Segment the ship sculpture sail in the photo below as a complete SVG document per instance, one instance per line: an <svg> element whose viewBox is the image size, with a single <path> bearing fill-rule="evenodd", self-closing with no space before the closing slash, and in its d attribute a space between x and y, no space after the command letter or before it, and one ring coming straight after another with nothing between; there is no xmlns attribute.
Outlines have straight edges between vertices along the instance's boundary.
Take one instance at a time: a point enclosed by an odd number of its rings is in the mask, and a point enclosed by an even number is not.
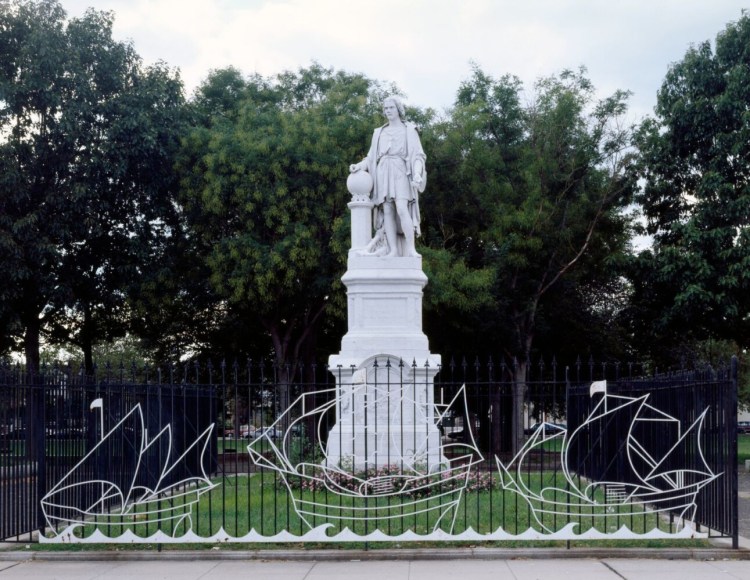
<svg viewBox="0 0 750 580"><path fill-rule="evenodd" d="M145 427L141 405L137 404L108 432L97 443L64 477L59 480L41 500L41 507L47 524L57 538L88 524L109 534L132 532L134 526L163 530L174 536L186 533L192 528L192 510L202 496L216 486L207 476L203 468L203 460L213 428L213 423L175 460L171 461L172 445L171 424L165 427L150 439ZM200 473L183 477L179 476L181 464L192 454L199 457ZM123 464L107 470L100 469L102 462L116 462L111 456L114 450L129 458ZM157 465L157 474L146 474L147 466ZM105 476L96 475L104 471Z"/></svg>
<svg viewBox="0 0 750 580"><path fill-rule="evenodd" d="M677 528L689 525L696 510L696 494L722 474L714 473L706 462L701 448L700 437L708 408L682 432L680 421L648 404L649 395L634 397L612 395L606 392L606 386L600 382L592 387L592 397L599 398L586 420L573 430L550 428L545 424L535 430L519 453L506 465L496 458L503 488L517 494L527 502L536 523L543 531L554 532L557 522L569 522L573 517L581 526L604 527L604 520L627 522L627 517L645 513L676 515ZM542 454L550 454L553 449L559 449L559 462L564 481L529 485L527 464ZM645 443L656 439L658 445ZM642 436L650 431L652 438Z"/></svg>

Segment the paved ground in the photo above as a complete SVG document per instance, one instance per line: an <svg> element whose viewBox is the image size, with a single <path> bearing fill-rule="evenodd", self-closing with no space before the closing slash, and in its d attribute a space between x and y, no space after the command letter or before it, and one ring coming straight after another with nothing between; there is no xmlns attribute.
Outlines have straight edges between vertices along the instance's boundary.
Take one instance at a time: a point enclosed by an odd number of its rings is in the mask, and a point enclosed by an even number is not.
<svg viewBox="0 0 750 580"><path fill-rule="evenodd" d="M16 562L0 561L0 580L87 580L91 579L124 580L140 579L155 580L226 580L230 578L250 578L262 580L439 580L443 579L502 580L564 579L587 580L638 580L733 579L750 580L750 561L722 560L722 561L627 559L606 558L602 559L573 559L452 560L340 561L336 562L264 561L241 560L225 561L200 560L164 561L131 561L67 562L33 561Z"/></svg>
<svg viewBox="0 0 750 580"><path fill-rule="evenodd" d="M741 465L739 471L738 478L739 500L739 534L750 541L750 471L745 470Z"/></svg>

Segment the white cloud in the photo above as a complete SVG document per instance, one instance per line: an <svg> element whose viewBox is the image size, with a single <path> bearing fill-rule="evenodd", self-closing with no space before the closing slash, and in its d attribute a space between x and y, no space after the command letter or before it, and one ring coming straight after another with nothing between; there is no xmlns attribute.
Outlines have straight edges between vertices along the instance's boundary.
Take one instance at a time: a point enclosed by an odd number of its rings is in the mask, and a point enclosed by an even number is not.
<svg viewBox="0 0 750 580"><path fill-rule="evenodd" d="M189 92L205 78L209 70L232 65L245 72L270 75L319 61L322 65L362 73L379 80L396 82L414 105L442 108L450 105L460 82L470 75L470 61L475 61L490 75L516 74L529 86L538 77L585 65L595 86L605 95L619 88L634 91L633 113L639 117L650 112L669 64L681 59L690 45L714 39L727 23L739 19L745 0L659 0L623 0L612 2L597 0L417 0L99 0L61 0L70 15L80 15L87 5L116 12L115 36L133 40L136 49L148 62L163 60L180 69Z"/></svg>

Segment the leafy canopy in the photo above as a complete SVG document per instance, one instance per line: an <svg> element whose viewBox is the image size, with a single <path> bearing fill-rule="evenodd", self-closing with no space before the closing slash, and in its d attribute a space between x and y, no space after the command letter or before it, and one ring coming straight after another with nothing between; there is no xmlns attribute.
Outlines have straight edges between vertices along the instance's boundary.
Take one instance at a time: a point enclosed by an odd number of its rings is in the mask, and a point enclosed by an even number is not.
<svg viewBox="0 0 750 580"><path fill-rule="evenodd" d="M675 341L687 335L731 339L745 346L750 345L750 112L750 16L745 13L716 37L715 50L708 41L692 47L682 60L671 67L659 91L655 117L646 121L639 132L642 175L646 183L640 199L647 221L647 230L654 238L653 249L642 254L634 277L636 286L635 307L654 316L656 340L671 335Z"/></svg>
<svg viewBox="0 0 750 580"><path fill-rule="evenodd" d="M628 223L620 211L630 199L634 185L629 127L622 126L628 93L620 91L598 102L594 97L594 89L582 70L538 80L531 100L525 100L520 80L508 75L496 80L478 69L459 89L455 105L448 118L434 127L431 193L425 209L426 237L431 247L446 248L484 281L484 293L477 293L478 308L470 323L484 344L477 345L480 352L489 340L493 347L524 361L529 354L542 316L574 296L584 317L603 289L611 286L616 264L628 245ZM558 292L564 282L568 292Z"/></svg>
<svg viewBox="0 0 750 580"><path fill-rule="evenodd" d="M178 77L163 65L144 67L130 44L112 40L112 13L88 10L82 18L66 20L65 12L55 0L11 0L0 8L0 213L0 318L5 328L4 336L22 337L30 367L38 365L40 335L83 347L89 361L93 343L124 333L123 312L127 287L138 274L139 264L167 234L170 209L169 190L174 185L170 159L177 143L183 90Z"/></svg>
<svg viewBox="0 0 750 580"><path fill-rule="evenodd" d="M202 250L214 293L231 308L256 321L270 335L277 362L295 363L308 343L320 332L326 312L333 319L342 317L344 304L339 279L345 268L345 251L348 247L347 204L350 198L345 186L349 164L363 158L371 129L380 123L381 87L363 76L337 72L316 65L294 72L285 72L273 78L253 76L245 80L234 70L215 71L197 93L195 101L205 121L187 136L177 168L181 177L180 199L189 230Z"/></svg>

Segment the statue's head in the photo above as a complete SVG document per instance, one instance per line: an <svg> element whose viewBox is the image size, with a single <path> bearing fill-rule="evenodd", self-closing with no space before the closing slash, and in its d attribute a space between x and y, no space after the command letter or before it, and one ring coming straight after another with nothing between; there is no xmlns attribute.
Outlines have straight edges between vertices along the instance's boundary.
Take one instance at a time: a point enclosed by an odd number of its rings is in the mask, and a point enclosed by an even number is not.
<svg viewBox="0 0 750 580"><path fill-rule="evenodd" d="M393 104L396 108L398 112L400 118L403 122L405 119L405 108L400 98L396 96L388 96L383 102L384 107L389 102Z"/></svg>

